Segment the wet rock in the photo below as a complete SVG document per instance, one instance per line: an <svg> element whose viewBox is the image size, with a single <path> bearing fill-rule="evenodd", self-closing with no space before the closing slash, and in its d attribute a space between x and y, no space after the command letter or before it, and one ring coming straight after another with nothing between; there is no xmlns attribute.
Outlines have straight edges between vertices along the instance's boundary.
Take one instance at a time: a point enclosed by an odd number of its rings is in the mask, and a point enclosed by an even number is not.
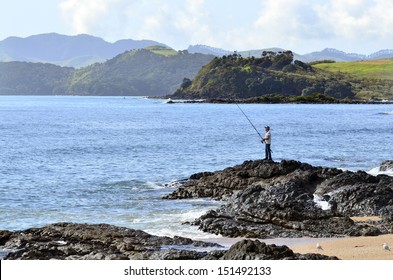
<svg viewBox="0 0 393 280"><path fill-rule="evenodd" d="M338 259L335 257L331 257L325 256L318 254L308 254L306 255L296 254L290 249L286 246L267 245L264 243L257 240L242 240L231 246L231 247L220 259L227 260L289 260L304 259L302 260L311 259L315 260L318 259L322 259L326 260L331 259Z"/></svg>
<svg viewBox="0 0 393 280"><path fill-rule="evenodd" d="M382 162L379 168L380 171L391 171L389 170L393 171L393 160L389 160Z"/></svg>
<svg viewBox="0 0 393 280"><path fill-rule="evenodd" d="M199 249L211 247L215 248L222 247L218 244L195 241L188 238L178 237L173 238L154 236L142 231L102 224L95 225L66 223L58 223L39 228L34 228L22 231L12 232L0 232L5 236L5 247L15 249L6 255L5 259L13 260L17 259L28 260L47 260L51 259L70 260L126 260L131 259L138 260L187 260L252 259L310 259L307 255L294 254L290 249L284 246L266 245L257 241L241 241L231 247L228 251L222 250L216 250L204 251ZM317 255L321 260L328 257Z"/></svg>
<svg viewBox="0 0 393 280"><path fill-rule="evenodd" d="M9 240L12 235L12 232L4 230L0 230L0 246L3 246L6 242L7 241Z"/></svg>
<svg viewBox="0 0 393 280"><path fill-rule="evenodd" d="M193 240L187 238L179 237L172 238L155 236L142 231L102 224L93 225L85 224L63 223L58 223L39 228L34 228L22 231L13 232L5 241L4 245L8 248L18 249L8 254L5 259L88 259L92 260L99 259L148 259L159 255L163 258L170 259L171 251L170 246L185 246L198 247L202 246L206 247L219 246L218 244L207 243ZM169 248L165 250L160 249L165 246ZM180 253L176 252L177 256L180 257Z"/></svg>
<svg viewBox="0 0 393 280"><path fill-rule="evenodd" d="M245 190L236 194L223 206L219 209L210 211L205 215L195 221L195 225L198 225L201 230L230 237L238 237L243 236L257 238L282 237L300 237L304 236L317 237L324 237L350 235L361 235L360 230L349 217L338 216L334 213L330 211L325 211L315 205L312 196L303 192L303 189L299 184L289 184L273 186L251 186Z"/></svg>
<svg viewBox="0 0 393 280"><path fill-rule="evenodd" d="M373 235L392 232L391 227L386 226L389 214L385 214L384 222L373 225L366 225L353 222L348 216L369 216L387 212L387 207L393 206L393 178L385 175L373 176L361 171L357 172L344 171L333 168L316 167L296 161L284 160L279 163L258 160L260 161L247 161L242 164L219 171L205 174L201 173L184 183L182 187L165 198L170 199L206 197L227 201L218 209L210 211L194 222L202 231L233 237L254 237L258 238L275 237L296 237L307 236L316 237ZM322 202L326 207L322 209ZM316 197L320 199L317 204Z"/></svg>

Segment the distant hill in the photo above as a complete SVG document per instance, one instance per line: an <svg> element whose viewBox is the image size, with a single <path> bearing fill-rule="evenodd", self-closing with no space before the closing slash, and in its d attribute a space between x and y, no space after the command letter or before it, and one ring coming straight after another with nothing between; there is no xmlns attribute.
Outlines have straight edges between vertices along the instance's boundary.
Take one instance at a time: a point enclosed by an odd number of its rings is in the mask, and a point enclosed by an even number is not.
<svg viewBox="0 0 393 280"><path fill-rule="evenodd" d="M12 61L14 62L0 62L0 95L61 95L68 91L68 83L74 71L74 68L62 67L51 64L35 63Z"/></svg>
<svg viewBox="0 0 393 280"><path fill-rule="evenodd" d="M208 54L220 57L226 55L233 53L233 52L226 50L218 48L212 47L205 45L197 44L199 45L190 45L187 50L190 53L195 53Z"/></svg>
<svg viewBox="0 0 393 280"><path fill-rule="evenodd" d="M54 94L71 95L108 95L161 96L169 94L175 91L185 78L193 78L200 68L212 60L215 56L199 54L190 54L186 51L178 51L160 46L159 46L125 52L103 63L96 63L89 66L77 69L68 67L62 67L51 64L19 62L6 62L0 63L0 94L50 95Z"/></svg>
<svg viewBox="0 0 393 280"><path fill-rule="evenodd" d="M303 55L305 61L309 62L313 61L324 60L333 60L339 62L346 62L364 60L373 60L385 58L393 58L393 49L381 50L377 52L373 53L369 55L365 55L353 53L345 53L345 52L330 48L327 48L319 52L314 52L307 54Z"/></svg>
<svg viewBox="0 0 393 280"><path fill-rule="evenodd" d="M29 36L25 38L14 37L10 37L0 41L0 62L20 61L25 62L38 62L55 64L61 66L66 66L78 68L83 67L99 62L104 62L113 57L126 51L140 49L150 46L161 46L168 47L164 44L151 40L139 40L125 39L110 43L100 38L85 34L73 36L64 35L52 33ZM370 55L366 55L351 53L347 53L331 48L327 48L321 51L312 52L307 54L301 54L293 53L295 60L299 60L305 62L309 62L321 60L347 61L364 60L370 60L393 57L393 49L381 50ZM198 53L212 55L219 57L226 55L234 54L234 50L228 50L200 44L188 46L187 51L192 54ZM271 51L278 52L287 50L278 48L264 48L261 49L238 51L243 57L249 57L253 56L259 59L264 51Z"/></svg>
<svg viewBox="0 0 393 280"><path fill-rule="evenodd" d="M279 52L265 51L259 59L252 56L246 57L236 54L215 58L200 70L193 80L185 80L173 95L167 96L176 99L202 99L239 100L244 99L255 102L331 102L344 99L384 97L393 100L393 92L390 93L393 83L386 80L378 81L352 76L339 71L323 70L321 66L314 66L294 59L294 55L291 51ZM331 63L332 67L337 63ZM370 61L368 65L373 65Z"/></svg>
<svg viewBox="0 0 393 280"><path fill-rule="evenodd" d="M314 64L314 68L321 69L329 72L338 73L344 73L348 75L357 82L359 88L357 92L357 96L363 98L393 99L393 58L388 59L366 60L349 62L323 63Z"/></svg>
<svg viewBox="0 0 393 280"><path fill-rule="evenodd" d="M293 52L294 60L299 60L305 62L310 62L322 60L333 60L339 62L345 62L361 60L373 60L387 58L393 58L393 49L389 49L381 50L377 52L367 55L352 53L348 53L338 50L331 48L325 48L324 50L320 51L313 52L305 54L300 54ZM220 57L231 54L235 53L235 51L232 51L211 47L204 45L195 45L193 46L189 46L188 51L192 53L198 53L211 54ZM260 49L241 51L236 52L244 57L249 57L253 56L259 59L264 51L282 52L287 50L280 48L263 48L265 49Z"/></svg>
<svg viewBox="0 0 393 280"><path fill-rule="evenodd" d="M148 46L157 45L166 46L156 41L146 40L139 41L130 39L126 40L121 40L114 43L107 42L100 38L88 35L67 36L54 33L48 34L35 35L26 38L10 37L0 42L0 62L18 61L51 63L62 66L81 67L89 65L98 62L102 62L128 50L140 49Z"/></svg>
<svg viewBox="0 0 393 280"><path fill-rule="evenodd" d="M240 55L236 54L213 59L211 62L202 68L191 82L184 82L181 86L171 97L176 98L199 99L237 99L256 98L273 95L292 96L307 96L315 94L324 94L338 99L347 98L353 98L354 94L349 83L333 77L333 74L328 77L319 74L308 64L298 61L293 61L294 54L290 51L280 52L270 52L264 52L261 58L249 57L245 58Z"/></svg>
<svg viewBox="0 0 393 280"><path fill-rule="evenodd" d="M393 58L388 59L365 60L350 62L323 63L314 64L314 67L321 69L327 70L331 72L340 73L347 73L355 77L362 78L374 79L387 80L393 80Z"/></svg>

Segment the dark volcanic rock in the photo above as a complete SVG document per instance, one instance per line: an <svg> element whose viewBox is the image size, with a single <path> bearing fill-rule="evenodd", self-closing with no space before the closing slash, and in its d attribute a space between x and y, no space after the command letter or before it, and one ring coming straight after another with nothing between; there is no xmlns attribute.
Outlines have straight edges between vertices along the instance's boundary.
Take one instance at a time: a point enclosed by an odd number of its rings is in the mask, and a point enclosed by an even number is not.
<svg viewBox="0 0 393 280"><path fill-rule="evenodd" d="M320 174L323 168L315 168L310 165L294 161L283 161L279 164L270 161L259 160L255 161L246 161L242 164L219 171L213 173L209 172L193 174L188 181L183 186L164 198L169 199L192 198L209 197L217 199L223 199L227 198L237 191L242 190L253 184L261 183L270 185L279 183L283 183L291 181L296 181L301 182L305 185L312 187L316 184L315 180L322 180L314 173L318 170ZM331 173L335 174L343 172L336 169L324 169L324 174L320 176L323 178Z"/></svg>
<svg viewBox="0 0 393 280"><path fill-rule="evenodd" d="M346 235L361 235L361 229L350 218L346 217L338 216L331 211L325 211L316 206L311 195L304 193L303 189L299 184L289 183L284 185L271 186L251 186L243 191L236 194L233 197L226 205L215 211L211 211L194 222L203 230L226 236L235 237L241 236L259 238L278 237L300 237L304 236L319 237L339 236Z"/></svg>
<svg viewBox="0 0 393 280"><path fill-rule="evenodd" d="M15 249L6 255L5 259L42 260L54 259L71 260L99 260L103 259L114 260L138 259L143 260L195 260L204 259L208 260L229 259L315 259L305 255L295 254L285 246L266 245L257 241L243 241L233 246L228 251L218 250L209 252L196 250L196 247L221 247L217 244L207 243L199 241L194 241L188 238L178 237L173 238L154 236L142 231L102 224L92 225L86 224L58 223L39 228L34 228L16 232L0 231L6 248ZM326 256L316 255L318 259L326 259Z"/></svg>
<svg viewBox="0 0 393 280"><path fill-rule="evenodd" d="M389 160L382 162L379 168L380 171L387 171L392 170L393 172L393 160Z"/></svg>
<svg viewBox="0 0 393 280"><path fill-rule="evenodd" d="M165 198L169 199L209 197L228 201L220 209L210 211L195 221L201 230L230 237L242 236L259 238L274 237L299 237L303 236L320 237L351 235L374 235L391 232L391 205L393 205L393 178L388 176L373 176L363 172L352 172L329 168L316 167L296 161L283 161L279 163L260 161L248 161L236 166L212 173L200 173L192 177L180 188ZM347 216L358 216L381 215L384 214L383 224L372 225L355 223ZM327 206L324 210L316 202L316 197Z"/></svg>
<svg viewBox="0 0 393 280"><path fill-rule="evenodd" d="M306 255L296 254L290 249L286 246L267 245L264 243L257 240L242 240L231 246L231 248L220 258L223 260L286 260L284 259L291 260L301 259L306 260L306 259L313 260L337 260L337 257L331 257L325 256L318 254L308 254Z"/></svg>
<svg viewBox="0 0 393 280"><path fill-rule="evenodd" d="M162 259L181 258L198 259L208 254L206 253L202 254L188 250L182 253L177 250L172 250L173 246L189 246L193 247L206 246L219 246L218 244L206 243L192 240L187 238L179 237L171 238L154 236L142 231L102 224L93 225L85 224L63 223L58 223L39 228L34 228L22 231L15 232L8 236L4 245L8 248L18 249L15 252L9 253L5 259L118 259ZM177 254L170 254L173 251ZM165 247L168 249L161 249Z"/></svg>

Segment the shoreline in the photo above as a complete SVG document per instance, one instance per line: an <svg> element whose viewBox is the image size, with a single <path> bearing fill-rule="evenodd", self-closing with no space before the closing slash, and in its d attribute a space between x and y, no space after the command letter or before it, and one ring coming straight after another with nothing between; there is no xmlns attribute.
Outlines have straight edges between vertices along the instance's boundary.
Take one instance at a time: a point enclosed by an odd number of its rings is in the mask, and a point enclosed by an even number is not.
<svg viewBox="0 0 393 280"><path fill-rule="evenodd" d="M318 253L329 256L335 256L342 260L393 260L393 250L383 250L383 243L393 244L393 234L388 234L376 236L346 237L330 240L318 242L321 245L322 249L316 249L316 242L308 244L295 244L289 247L296 253L306 254L309 253Z"/></svg>
<svg viewBox="0 0 393 280"><path fill-rule="evenodd" d="M348 105L388 105L393 104L393 100L364 100L360 99L348 100L342 100L338 99L333 101L319 100L315 99L311 100L304 99L298 100L261 100L256 98L242 99L235 99L213 98L201 98L193 99L179 98L168 96L161 96L163 97L156 96L146 97L152 99L157 99L168 100L165 104L230 104L288 104L318 104L335 105L339 104Z"/></svg>
<svg viewBox="0 0 393 280"><path fill-rule="evenodd" d="M219 237L215 238L197 239L195 240L211 243L217 243L222 246L226 249L229 249L233 245L238 242L244 240L257 240L266 243L267 245L286 246L290 248L293 246L301 246L310 244L314 244L317 242L321 243L322 242L333 241L341 238L336 237L328 238L313 238L309 237L295 238L273 238L263 239L253 238L239 237L235 238L225 237Z"/></svg>
<svg viewBox="0 0 393 280"><path fill-rule="evenodd" d="M307 237L301 238L281 238L263 239L241 238L231 238L223 237L204 239L197 239L201 241L221 244L226 249L238 242L246 239L251 240L258 240L269 245L274 244L278 246L288 246L294 253L307 254L322 254L328 256L334 256L342 260L393 260L393 250L388 251L383 249L382 244L386 243L391 246L393 243L393 234L384 234L386 235L372 236L347 237L319 238L311 238ZM316 244L319 243L323 249L317 249Z"/></svg>

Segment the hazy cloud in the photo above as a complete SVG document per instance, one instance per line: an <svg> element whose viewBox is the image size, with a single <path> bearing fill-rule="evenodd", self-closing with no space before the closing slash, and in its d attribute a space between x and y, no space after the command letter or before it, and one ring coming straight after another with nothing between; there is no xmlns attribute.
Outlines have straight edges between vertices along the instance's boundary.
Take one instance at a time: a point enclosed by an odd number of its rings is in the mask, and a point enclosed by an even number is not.
<svg viewBox="0 0 393 280"><path fill-rule="evenodd" d="M118 4L122 0L67 0L60 2L59 6L62 14L62 15L67 22L71 25L73 32L80 33L87 33L94 29L97 24L101 20L108 14L112 5Z"/></svg>
<svg viewBox="0 0 393 280"><path fill-rule="evenodd" d="M377 46L377 44L384 44L388 41L392 42L393 32L392 26L393 22L393 1L385 0L249 0L244 3L233 2L224 0L163 0L62 0L59 6L63 17L74 33L88 33L112 40L123 38L144 39L153 39L167 44L178 49L186 48L190 44L200 43L235 50L242 50L277 46L289 49L307 51L325 47L335 47L340 48L340 43L346 47L359 48L374 47L378 49L392 46Z"/></svg>

